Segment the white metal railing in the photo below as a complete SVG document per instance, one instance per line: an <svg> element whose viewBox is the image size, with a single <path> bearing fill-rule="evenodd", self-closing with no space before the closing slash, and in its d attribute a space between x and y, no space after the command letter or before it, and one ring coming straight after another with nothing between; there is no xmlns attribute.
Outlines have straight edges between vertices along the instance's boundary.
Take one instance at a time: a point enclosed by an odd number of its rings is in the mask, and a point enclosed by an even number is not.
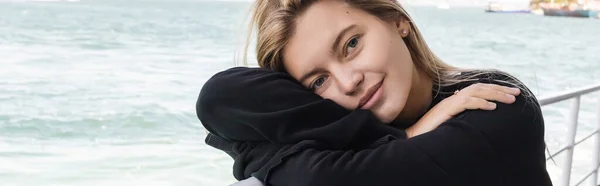
<svg viewBox="0 0 600 186"><path fill-rule="evenodd" d="M579 185L587 179L591 177L589 186L597 186L598 174L600 163L600 135L598 135L600 130L600 97L598 100L597 127L595 131L578 141L575 141L581 98L582 95L600 90L600 84L590 86L584 87L578 89L567 91L539 99L541 106L545 106L569 99L572 99L572 103L568 120L569 124L567 134L567 145L549 156L546 160L548 160L562 153L566 153L565 160L561 169L563 170L561 177L557 186L569 186L570 181L574 147L595 135L596 137L596 141L592 157L592 170L574 185Z"/></svg>

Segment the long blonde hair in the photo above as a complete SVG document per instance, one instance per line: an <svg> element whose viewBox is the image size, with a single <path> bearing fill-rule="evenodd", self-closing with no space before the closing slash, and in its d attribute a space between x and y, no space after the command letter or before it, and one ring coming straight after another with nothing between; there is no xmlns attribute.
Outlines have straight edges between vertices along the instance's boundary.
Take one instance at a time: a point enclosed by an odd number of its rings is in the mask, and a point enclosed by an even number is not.
<svg viewBox="0 0 600 186"><path fill-rule="evenodd" d="M252 7L253 14L248 28L250 29L248 34L244 52L244 62L247 57L248 48L252 37L252 31L256 29L257 42L256 45L256 53L257 61L260 67L272 69L281 71L285 71L283 64L283 49L286 44L293 33L295 28L295 21L306 9L320 0L257 0ZM402 6L396 0L342 0L351 6L369 13L385 21L407 20L410 24L410 29L408 35L404 40L415 66L433 80L434 84L445 86L467 81L474 81L483 74L487 74L502 73L511 79L503 82L522 88L521 83L511 76L496 70L481 70L468 76L457 76L455 75L469 70L455 67L443 62L428 46L419 30L415 25L414 21ZM527 94L528 91L522 91Z"/></svg>

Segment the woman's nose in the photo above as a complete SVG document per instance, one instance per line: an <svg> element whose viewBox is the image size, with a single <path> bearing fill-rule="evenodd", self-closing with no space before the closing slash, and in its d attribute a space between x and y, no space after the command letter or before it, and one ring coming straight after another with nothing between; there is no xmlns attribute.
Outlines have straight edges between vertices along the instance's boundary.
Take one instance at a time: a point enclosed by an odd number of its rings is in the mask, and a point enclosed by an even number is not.
<svg viewBox="0 0 600 186"><path fill-rule="evenodd" d="M354 95L357 91L362 82L363 82L364 78L362 74L356 71L350 70L342 70L336 77L338 83L337 83L341 91L346 95L350 96Z"/></svg>

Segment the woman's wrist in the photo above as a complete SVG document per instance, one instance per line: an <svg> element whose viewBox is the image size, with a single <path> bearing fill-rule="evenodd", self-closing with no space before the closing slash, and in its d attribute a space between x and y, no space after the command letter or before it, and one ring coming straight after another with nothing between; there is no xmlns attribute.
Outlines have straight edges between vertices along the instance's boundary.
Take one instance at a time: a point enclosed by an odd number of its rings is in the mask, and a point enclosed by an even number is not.
<svg viewBox="0 0 600 186"><path fill-rule="evenodd" d="M407 138L411 138L415 136L416 136L416 129L417 131L416 127L417 128L416 124L412 126L405 129L405 132L407 136Z"/></svg>
<svg viewBox="0 0 600 186"><path fill-rule="evenodd" d="M437 123L441 123L441 121L439 121L431 120L430 115L429 117L427 113L426 115L419 120L413 125L405 130L408 139L430 131L435 129L439 124L435 124Z"/></svg>

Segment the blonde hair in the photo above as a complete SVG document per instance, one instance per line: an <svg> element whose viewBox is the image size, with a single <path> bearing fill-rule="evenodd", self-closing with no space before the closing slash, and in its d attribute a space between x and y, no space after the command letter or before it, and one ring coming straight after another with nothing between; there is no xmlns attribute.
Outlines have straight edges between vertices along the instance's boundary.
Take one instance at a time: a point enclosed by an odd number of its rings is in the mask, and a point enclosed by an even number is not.
<svg viewBox="0 0 600 186"><path fill-rule="evenodd" d="M252 32L255 28L257 32L256 55L259 67L282 71L286 71L283 65L283 49L294 31L296 19L309 7L320 0L257 0L253 6L253 13L249 27L249 31L247 40L244 51L244 62L246 58L249 44L252 37ZM410 30L404 40L415 66L433 80L434 84L445 86L467 81L476 81L479 76L486 74L496 74L500 73L511 78L503 82L524 89L516 79L505 73L494 70L479 70L475 73L465 76L456 76L462 72L473 71L455 67L443 62L428 46L419 30L415 25L413 20L402 6L396 0L343 0L351 6L369 13L384 21L407 20L410 24ZM437 91L439 94L439 87ZM529 91L522 91L526 93Z"/></svg>

